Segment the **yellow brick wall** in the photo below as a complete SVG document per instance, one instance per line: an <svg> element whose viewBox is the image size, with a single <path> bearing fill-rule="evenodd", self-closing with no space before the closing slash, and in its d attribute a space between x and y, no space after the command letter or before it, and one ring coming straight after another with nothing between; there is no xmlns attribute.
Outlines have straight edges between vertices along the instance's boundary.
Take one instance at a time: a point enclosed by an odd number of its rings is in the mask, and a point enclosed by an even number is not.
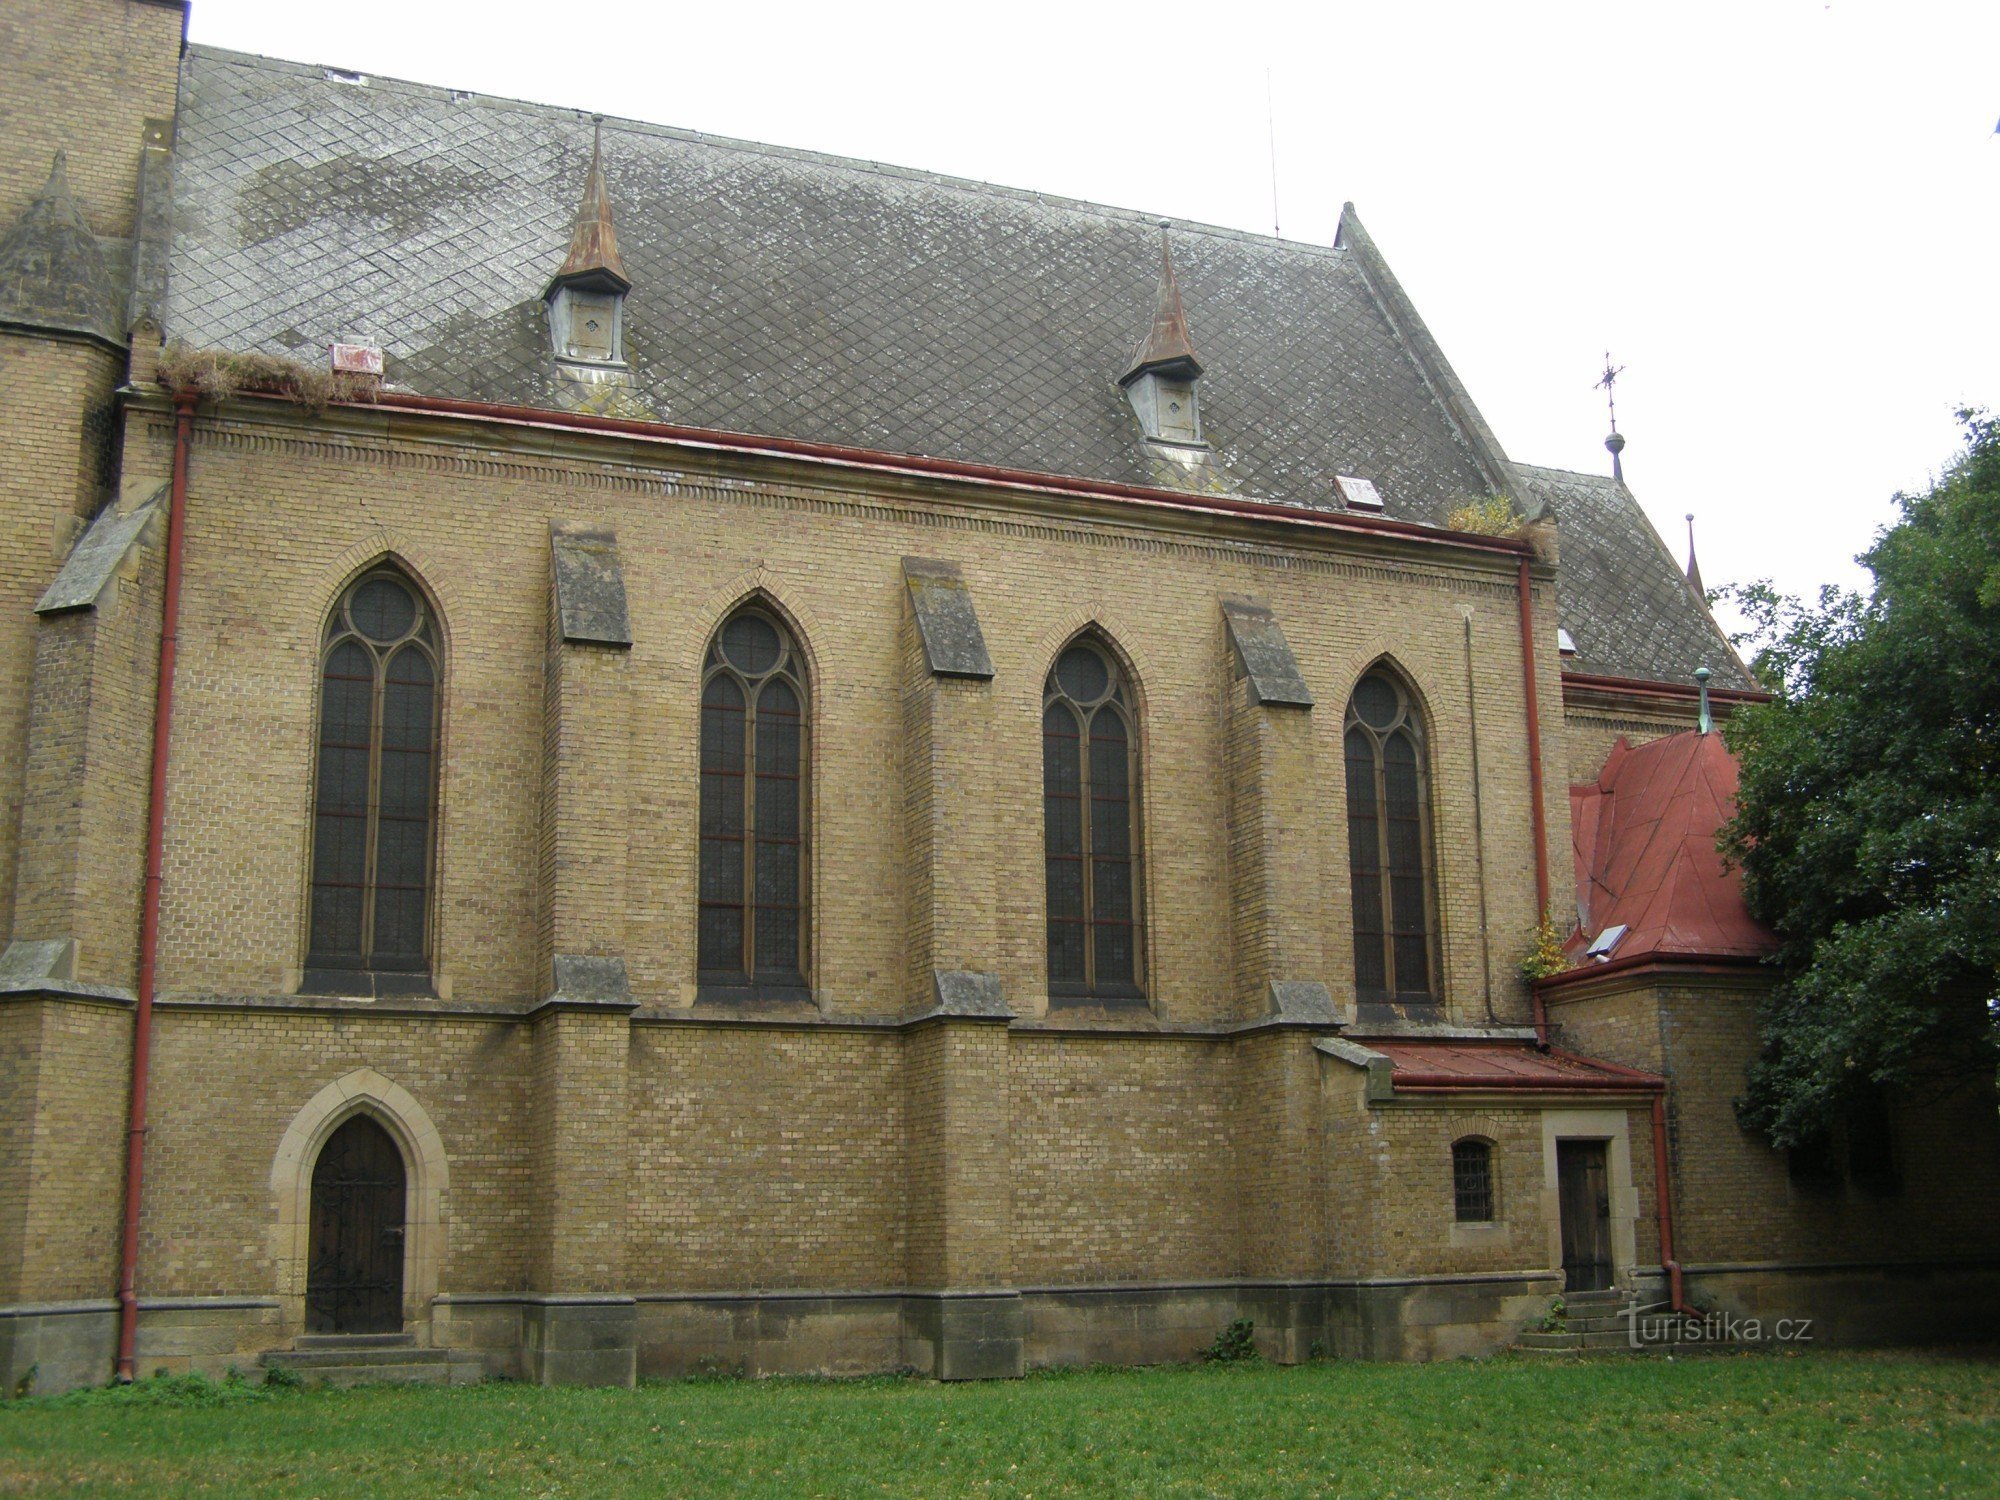
<svg viewBox="0 0 2000 1500"><path fill-rule="evenodd" d="M0 97L0 224L11 223L45 183L54 151L66 149L71 190L83 203L93 231L101 236L128 236L131 232L143 122L174 115L183 17L180 7L135 0L0 0L0 57L7 58L6 85Z"/></svg>
<svg viewBox="0 0 2000 1500"><path fill-rule="evenodd" d="M838 1289L903 1285L905 1141L902 1038L893 1033L640 1025L632 1030L628 1287L638 1290Z"/></svg>
<svg viewBox="0 0 2000 1500"><path fill-rule="evenodd" d="M1564 1042L1594 1056L1666 1073L1671 1081L1669 1119L1679 1259L1685 1263L1899 1259L2000 1251L2000 1123L1989 1087L1908 1102L1896 1120L1903 1193L1877 1199L1853 1187L1818 1193L1791 1183L1785 1155L1737 1124L1732 1103L1745 1091L1747 1063L1758 1053L1758 985L1712 982L1646 984L1560 1003L1550 1010Z"/></svg>
<svg viewBox="0 0 2000 1500"><path fill-rule="evenodd" d="M529 1029L480 1019L165 1009L157 1017L140 1284L143 1295L270 1294L276 1285L271 1236L277 1221L270 1183L273 1162L288 1126L323 1086L361 1067L373 1067L413 1095L430 1115L448 1156L451 1180L441 1208L446 1234L439 1285L458 1292L517 1291L528 1285L527 1257L534 1221L529 1151Z"/></svg>
<svg viewBox="0 0 2000 1500"><path fill-rule="evenodd" d="M108 482L106 434L100 430L121 366L110 355L85 346L0 333L0 387L10 392L8 417L0 434L0 942L12 935L16 866L36 622L32 606L58 570L85 518L104 497Z"/></svg>
<svg viewBox="0 0 2000 1500"><path fill-rule="evenodd" d="M32 1139L41 1056L39 1008L30 1004L0 1006L0 1139L9 1147L0 1153L0 1295L7 1303L20 1300L33 1164Z"/></svg>
<svg viewBox="0 0 2000 1500"><path fill-rule="evenodd" d="M534 990L548 518L615 524L632 606L629 963L639 999L686 1004L692 987L698 660L708 635L731 604L759 587L793 618L812 661L815 770L812 867L815 987L828 1013L885 1016L901 1012L909 960L905 918L901 554L948 554L963 564L997 666L983 779L992 842L953 855L992 870L995 966L1017 1010L1044 1009L1039 701L1046 665L1065 638L1095 619L1133 660L1142 701L1151 985L1157 1010L1172 1021L1219 1021L1236 1013L1228 912L1213 897L1229 878L1220 715L1226 672L1216 598L1226 590L1269 596L1323 705L1312 716L1321 785L1313 836L1328 877L1318 905L1335 997L1351 996L1339 723L1348 687L1375 656L1393 650L1417 682L1432 720L1443 969L1455 1013L1484 1020L1486 966L1503 976L1533 913L1512 583L1506 576L1276 549L1267 555L1103 524L1088 527L942 502L794 490L779 494L574 463L500 462L397 442L300 440L232 421L203 423L194 465L163 965L167 987L254 993L282 991L300 963L317 641L324 609L351 572L387 548L401 552L440 599L447 635L437 960L459 996L519 1000ZM1481 953L1462 634L1468 608L1494 667L1481 682L1479 711L1492 955ZM139 448L162 470L169 453L164 419L149 416ZM1525 1013L1518 987L1500 982L1501 1013ZM1552 798L1551 842L1566 835Z"/></svg>
<svg viewBox="0 0 2000 1500"><path fill-rule="evenodd" d="M124 1007L57 1001L16 1001L0 1009L0 1158L0 1301L31 1302L103 1297L115 1287L124 1169L123 1150L131 1013Z"/></svg>
<svg viewBox="0 0 2000 1500"><path fill-rule="evenodd" d="M100 596L97 608L44 617L33 628L34 663L15 926L21 938L73 938L79 943L76 978L131 990L136 982L160 619L162 517L152 528L155 544L138 550Z"/></svg>
<svg viewBox="0 0 2000 1500"><path fill-rule="evenodd" d="M1243 1039L1233 1047L1234 1101L1227 1130L1234 1147L1237 1200L1234 1216L1244 1274L1261 1277L1309 1279L1321 1273L1327 1214L1341 1208L1330 1201L1329 1164L1320 1144L1320 1071L1330 1065L1312 1049L1310 1037L1299 1033L1267 1033Z"/></svg>
<svg viewBox="0 0 2000 1500"><path fill-rule="evenodd" d="M1595 780L1618 739L1622 737L1635 747L1664 736L1696 728L1696 718L1691 708L1685 715L1662 713L1655 715L1616 714L1583 707L1571 707L1564 714L1564 745L1568 769L1566 786Z"/></svg>
<svg viewBox="0 0 2000 1500"><path fill-rule="evenodd" d="M1234 1058L1227 1042L1016 1033L1010 1055L1012 1152L1015 1171L1013 1257L1016 1279L1023 1286L1208 1278L1241 1274L1242 1256L1235 1224Z"/></svg>

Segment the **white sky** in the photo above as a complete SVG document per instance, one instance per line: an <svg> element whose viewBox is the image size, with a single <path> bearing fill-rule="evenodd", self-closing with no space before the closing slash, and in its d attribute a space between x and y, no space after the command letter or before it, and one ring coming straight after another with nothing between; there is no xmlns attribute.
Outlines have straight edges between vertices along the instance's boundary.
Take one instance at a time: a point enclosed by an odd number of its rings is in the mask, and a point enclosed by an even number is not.
<svg viewBox="0 0 2000 1500"><path fill-rule="evenodd" d="M1527 462L1601 471L1607 418L1595 381L1607 347L1626 369L1617 386L1627 479L1678 556L1691 510L1709 585L1769 576L1792 592L1863 579L1850 560L1892 516L1891 493L1922 488L1957 446L1955 408L2000 403L2000 4L1783 0L1639 6L1611 3L1224 5L844 5L362 0L310 7L262 0L194 0L194 41L954 174L1257 232L1273 227L1265 69L1273 81L1281 227L1286 237L1328 243L1343 199L1351 199L1511 457Z"/></svg>

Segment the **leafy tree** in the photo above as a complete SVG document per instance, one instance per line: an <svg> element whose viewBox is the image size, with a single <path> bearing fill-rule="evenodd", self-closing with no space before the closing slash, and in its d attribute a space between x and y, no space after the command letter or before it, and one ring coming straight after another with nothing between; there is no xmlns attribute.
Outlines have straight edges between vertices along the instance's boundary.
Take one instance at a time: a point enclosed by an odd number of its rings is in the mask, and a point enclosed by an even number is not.
<svg viewBox="0 0 2000 1500"><path fill-rule="evenodd" d="M1753 668L1776 697L1736 714L1726 732L1742 771L1737 814L1722 836L1725 853L1741 866L1748 906L1777 933L1780 980L1763 1013L1763 1048L1738 1115L1781 1146L1814 1145L1884 1087L1926 1094L1994 1076L2000 987L2000 420L1965 411L1966 447L1927 494L1895 497L1902 515L1860 559L1875 577L1868 595L1824 588L1812 605L1785 598L1763 583L1735 592L1760 649Z"/></svg>

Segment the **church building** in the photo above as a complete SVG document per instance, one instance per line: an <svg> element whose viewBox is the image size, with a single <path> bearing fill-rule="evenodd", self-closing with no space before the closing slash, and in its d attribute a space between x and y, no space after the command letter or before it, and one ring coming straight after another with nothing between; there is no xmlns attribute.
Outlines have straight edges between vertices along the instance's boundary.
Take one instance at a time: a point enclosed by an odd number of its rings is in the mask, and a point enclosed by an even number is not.
<svg viewBox="0 0 2000 1500"><path fill-rule="evenodd" d="M1810 1320L1817 1340L1910 1340L2000 1328L2000 1123L1991 1089L1882 1103L1822 1152L1786 1156L1735 1122L1772 946L1714 849L1737 773L1714 723L1759 695L1689 576L1612 473L1537 468L1504 450L1350 205L1332 246L1287 241L929 174L187 44L180 0L0 1L0 1134L0 1388L38 1392L150 1371L287 1365L315 1377L611 1383L699 1370L1005 1376L1048 1365L1183 1360L1241 1318L1271 1359L1452 1357L1511 1347L1552 1305ZM1545 918L1568 967L1522 977Z"/></svg>

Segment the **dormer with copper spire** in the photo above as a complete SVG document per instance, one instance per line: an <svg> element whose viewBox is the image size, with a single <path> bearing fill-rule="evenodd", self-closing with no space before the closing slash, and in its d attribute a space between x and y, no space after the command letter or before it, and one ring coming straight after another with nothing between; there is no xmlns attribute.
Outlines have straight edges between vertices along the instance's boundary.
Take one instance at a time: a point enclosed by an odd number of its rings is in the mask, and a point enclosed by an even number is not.
<svg viewBox="0 0 2000 1500"><path fill-rule="evenodd" d="M570 365L623 367L623 302L632 284L622 264L601 159L602 120L595 122L591 159L567 257L544 291L556 359Z"/></svg>
<svg viewBox="0 0 2000 1500"><path fill-rule="evenodd" d="M1188 447L1204 447L1194 389L1203 368L1192 346L1185 310L1175 273L1165 224L1161 224L1161 266L1155 313L1150 329L1128 370L1119 378L1148 441Z"/></svg>

